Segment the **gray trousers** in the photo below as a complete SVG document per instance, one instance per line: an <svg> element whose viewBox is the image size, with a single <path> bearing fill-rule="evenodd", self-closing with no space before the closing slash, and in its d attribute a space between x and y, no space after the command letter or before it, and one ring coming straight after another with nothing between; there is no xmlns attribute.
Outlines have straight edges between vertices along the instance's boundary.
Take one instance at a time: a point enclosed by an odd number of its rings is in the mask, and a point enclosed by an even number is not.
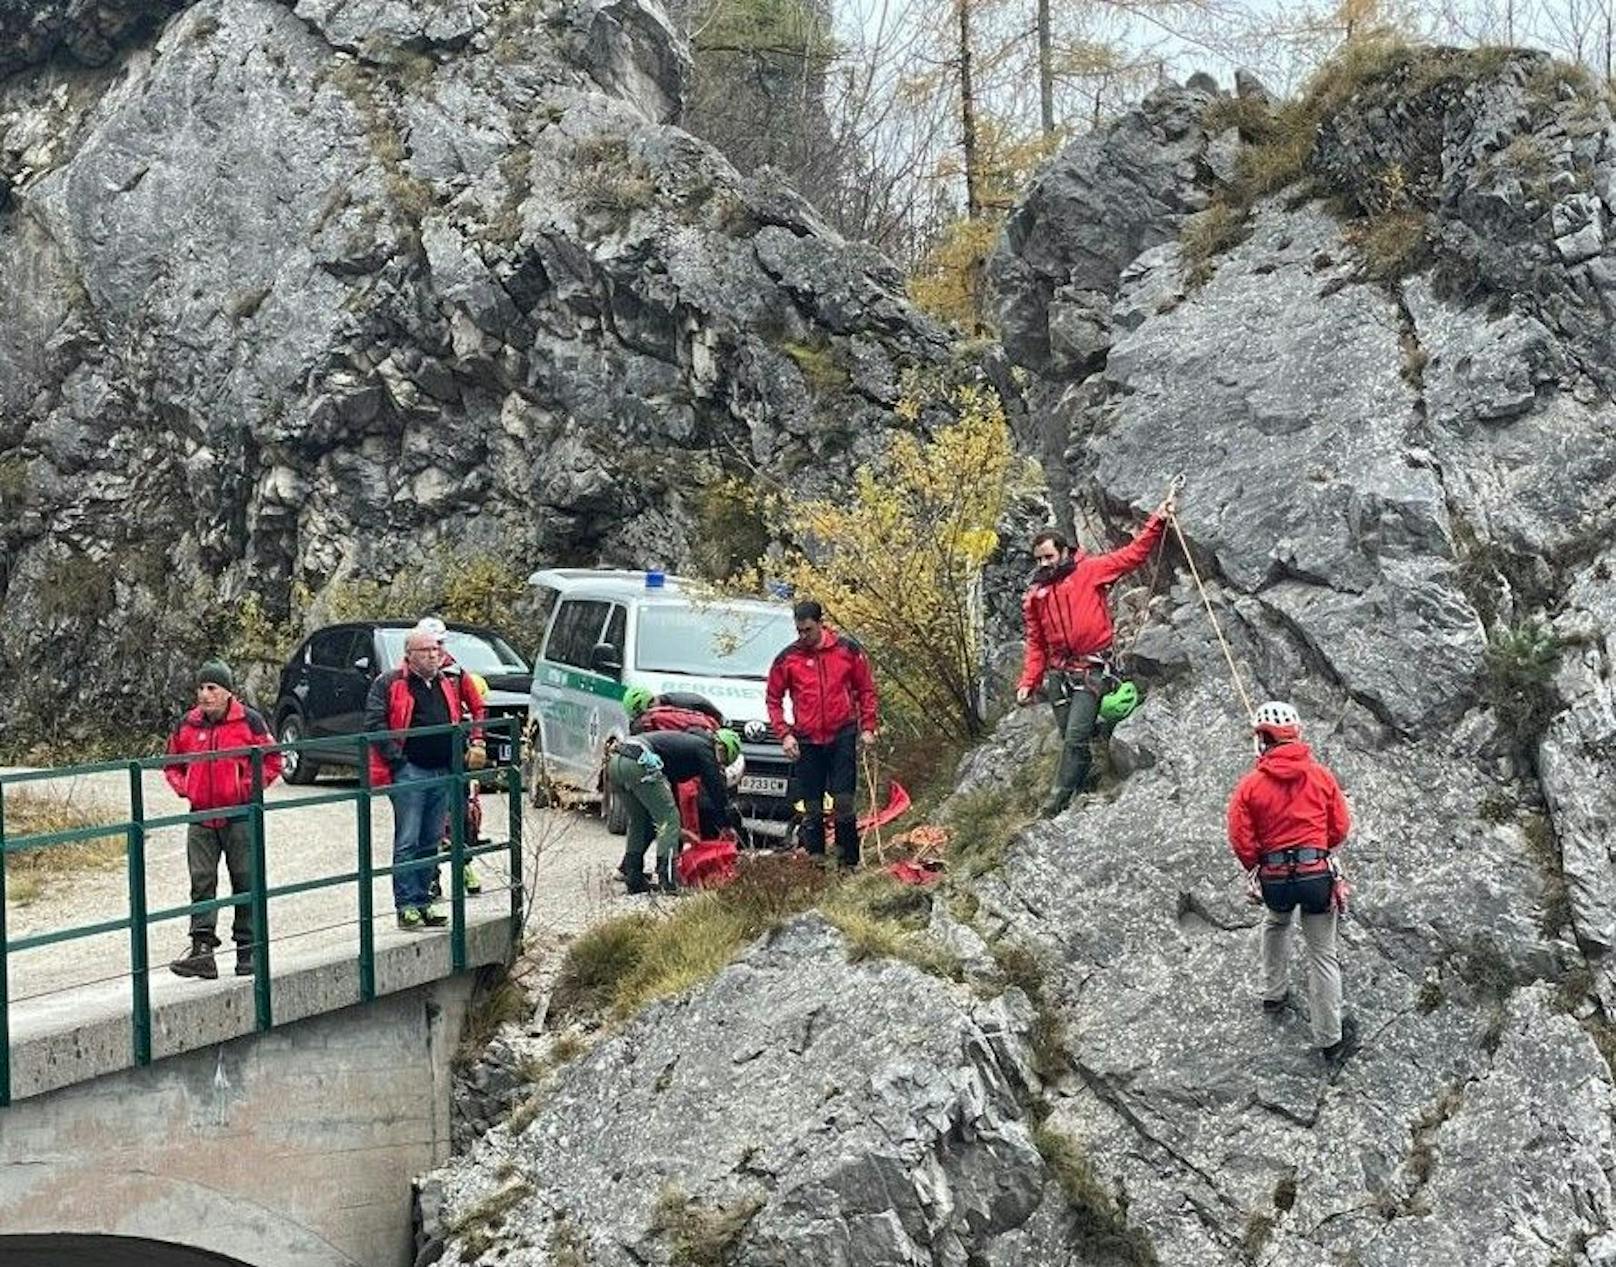
<svg viewBox="0 0 1616 1267"><path fill-rule="evenodd" d="M1274 1001L1281 999L1287 990L1292 934L1296 920L1300 920L1307 959L1309 1012L1315 1044L1321 1047L1331 1046L1341 1039L1342 989L1337 944L1337 914L1333 909L1320 914L1307 914L1298 907L1283 914L1266 907L1262 931L1263 999Z"/></svg>
<svg viewBox="0 0 1616 1267"><path fill-rule="evenodd" d="M249 893L251 889L251 865L246 820L234 819L216 828L193 822L187 828L187 855L191 886L190 901L194 903L214 900L217 894L219 862L222 854L229 875L232 895ZM190 932L193 937L201 937L215 947L220 943L216 933L219 911L212 910L191 915ZM253 942L251 905L244 904L233 907L232 938L239 947Z"/></svg>

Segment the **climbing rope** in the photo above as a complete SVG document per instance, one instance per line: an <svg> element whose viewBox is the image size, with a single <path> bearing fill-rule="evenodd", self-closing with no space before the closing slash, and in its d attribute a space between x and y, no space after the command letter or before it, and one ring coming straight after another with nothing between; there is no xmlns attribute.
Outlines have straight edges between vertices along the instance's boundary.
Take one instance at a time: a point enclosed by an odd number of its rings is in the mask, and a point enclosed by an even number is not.
<svg viewBox="0 0 1616 1267"><path fill-rule="evenodd" d="M869 748L865 748L861 754L870 798L870 809L876 845L875 854L878 865L884 863L884 846L882 840L880 820L880 806L877 799L877 784L875 774L875 760Z"/></svg>
<svg viewBox="0 0 1616 1267"><path fill-rule="evenodd" d="M1231 674L1233 682L1249 721L1255 721L1255 710L1209 597L1179 524L1176 513L1170 510L1168 516L1194 581Z"/></svg>

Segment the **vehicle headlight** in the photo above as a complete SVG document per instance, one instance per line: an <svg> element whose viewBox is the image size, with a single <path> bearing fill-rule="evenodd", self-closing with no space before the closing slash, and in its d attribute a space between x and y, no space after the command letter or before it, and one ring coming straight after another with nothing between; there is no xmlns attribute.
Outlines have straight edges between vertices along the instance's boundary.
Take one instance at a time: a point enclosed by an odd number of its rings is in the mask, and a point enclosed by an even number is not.
<svg viewBox="0 0 1616 1267"><path fill-rule="evenodd" d="M766 722L755 720L746 722L743 731L743 735L746 740L754 743L761 742L768 736L770 730Z"/></svg>

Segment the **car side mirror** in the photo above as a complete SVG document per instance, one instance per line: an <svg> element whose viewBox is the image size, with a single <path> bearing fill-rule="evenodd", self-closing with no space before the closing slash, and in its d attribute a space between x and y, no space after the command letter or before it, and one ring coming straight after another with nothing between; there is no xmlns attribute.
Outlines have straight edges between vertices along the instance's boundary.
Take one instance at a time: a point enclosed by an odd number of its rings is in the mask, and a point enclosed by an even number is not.
<svg viewBox="0 0 1616 1267"><path fill-rule="evenodd" d="M621 673L623 666L620 653L611 643L596 643L591 652L591 666L595 671L615 677Z"/></svg>

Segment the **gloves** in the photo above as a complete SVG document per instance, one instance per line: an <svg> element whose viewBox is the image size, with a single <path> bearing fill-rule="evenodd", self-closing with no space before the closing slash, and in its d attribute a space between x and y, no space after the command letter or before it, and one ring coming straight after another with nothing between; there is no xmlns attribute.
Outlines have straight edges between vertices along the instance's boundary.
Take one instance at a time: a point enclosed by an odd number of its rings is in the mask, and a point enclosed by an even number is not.
<svg viewBox="0 0 1616 1267"><path fill-rule="evenodd" d="M466 769L473 771L483 770L489 762L485 745L480 742L473 742L466 753Z"/></svg>
<svg viewBox="0 0 1616 1267"><path fill-rule="evenodd" d="M1330 905L1339 915L1346 916L1349 912L1350 900L1354 889L1344 874L1337 859L1332 855L1329 860L1332 879Z"/></svg>

